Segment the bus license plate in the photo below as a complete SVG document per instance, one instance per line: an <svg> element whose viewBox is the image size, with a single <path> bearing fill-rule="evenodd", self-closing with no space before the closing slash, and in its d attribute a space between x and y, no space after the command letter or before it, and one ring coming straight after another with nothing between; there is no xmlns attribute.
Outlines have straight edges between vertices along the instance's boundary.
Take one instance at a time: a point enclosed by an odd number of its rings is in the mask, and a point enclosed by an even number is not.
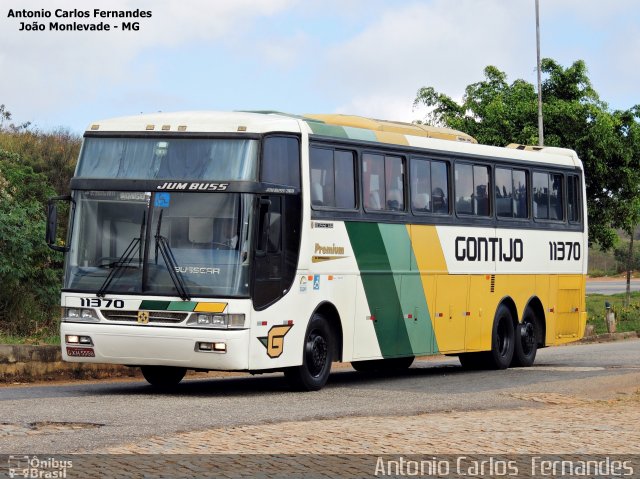
<svg viewBox="0 0 640 479"><path fill-rule="evenodd" d="M68 356L81 357L95 357L95 353L93 349L91 348L83 348L71 347L67 347L67 352Z"/></svg>

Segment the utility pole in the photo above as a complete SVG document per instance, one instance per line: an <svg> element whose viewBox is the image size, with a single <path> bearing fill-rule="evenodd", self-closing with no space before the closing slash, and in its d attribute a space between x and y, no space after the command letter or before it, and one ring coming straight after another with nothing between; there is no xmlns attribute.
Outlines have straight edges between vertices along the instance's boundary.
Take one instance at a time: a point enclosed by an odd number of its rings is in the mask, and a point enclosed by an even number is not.
<svg viewBox="0 0 640 479"><path fill-rule="evenodd" d="M535 0L536 20L536 34L537 56L537 70L538 92L538 119L539 141L539 146L544 146L543 122L542 103L542 89L541 66L540 41L539 11L539 0Z"/></svg>

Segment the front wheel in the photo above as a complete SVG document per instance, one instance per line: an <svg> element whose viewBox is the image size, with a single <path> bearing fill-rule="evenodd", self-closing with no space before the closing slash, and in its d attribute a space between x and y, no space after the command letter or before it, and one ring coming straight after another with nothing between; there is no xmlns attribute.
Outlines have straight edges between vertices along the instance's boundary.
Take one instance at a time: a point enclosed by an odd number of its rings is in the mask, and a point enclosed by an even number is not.
<svg viewBox="0 0 640 479"><path fill-rule="evenodd" d="M524 313L522 322L516 326L515 333L515 345L513 358L511 366L529 367L533 365L537 352L537 337L536 320L534 314L531 309L527 308Z"/></svg>
<svg viewBox="0 0 640 479"><path fill-rule="evenodd" d="M148 383L157 388L162 389L170 388L176 386L184 377L187 369L178 367L158 366L141 366L141 372Z"/></svg>
<svg viewBox="0 0 640 479"><path fill-rule="evenodd" d="M296 390L307 391L313 391L320 390L326 383L329 377L333 355L333 337L331 329L328 322L325 317L317 313L312 318L306 331L303 355L303 364L300 366L288 368L284 371L286 379L292 388Z"/></svg>

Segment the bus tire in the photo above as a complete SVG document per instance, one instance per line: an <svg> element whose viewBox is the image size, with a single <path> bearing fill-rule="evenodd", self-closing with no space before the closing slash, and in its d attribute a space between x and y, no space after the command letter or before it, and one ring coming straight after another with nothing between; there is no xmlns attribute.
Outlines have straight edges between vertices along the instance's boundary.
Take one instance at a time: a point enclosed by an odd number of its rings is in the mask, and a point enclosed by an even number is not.
<svg viewBox="0 0 640 479"><path fill-rule="evenodd" d="M509 367L513 358L514 350L515 337L513 320L511 312L507 306L501 304L497 309L493 323L491 349L486 355L486 365L488 369L505 369Z"/></svg>
<svg viewBox="0 0 640 479"><path fill-rule="evenodd" d="M292 389L300 391L316 391L321 389L326 383L330 374L332 359L332 353L334 349L334 339L331 328L326 318L321 314L315 312L308 326L303 347L303 363L299 366L285 369L284 372L286 379Z"/></svg>
<svg viewBox="0 0 640 479"><path fill-rule="evenodd" d="M532 366L535 360L537 352L537 332L535 315L531 309L527 308L524 313L522 322L515 327L515 335L514 354L511 365L518 367L528 367Z"/></svg>
<svg viewBox="0 0 640 479"><path fill-rule="evenodd" d="M146 381L154 387L164 389L173 387L180 383L180 382L184 377L186 373L186 368L163 366L141 366L141 372Z"/></svg>

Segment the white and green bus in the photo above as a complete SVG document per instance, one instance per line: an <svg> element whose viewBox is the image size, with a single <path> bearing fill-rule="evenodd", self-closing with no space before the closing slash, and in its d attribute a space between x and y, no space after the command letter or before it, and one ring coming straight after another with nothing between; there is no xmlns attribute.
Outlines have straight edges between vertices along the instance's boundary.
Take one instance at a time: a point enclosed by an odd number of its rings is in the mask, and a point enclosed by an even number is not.
<svg viewBox="0 0 640 479"><path fill-rule="evenodd" d="M318 390L326 384L333 361L350 362L356 370L407 368L416 356L440 354L457 355L464 367L500 369L533 364L538 348L580 339L586 326L585 281L587 266L587 230L583 166L573 150L518 146L503 148L478 145L471 136L452 130L341 115L294 116L273 112L187 112L144 115L94 122L87 129L69 197L55 198L50 202L47 239L51 247L66 252L62 304L61 340L64 361L138 365L151 385L165 387L179 383L187 370L281 371L298 390ZM56 240L57 206L60 201L70 203L67 241Z"/></svg>

